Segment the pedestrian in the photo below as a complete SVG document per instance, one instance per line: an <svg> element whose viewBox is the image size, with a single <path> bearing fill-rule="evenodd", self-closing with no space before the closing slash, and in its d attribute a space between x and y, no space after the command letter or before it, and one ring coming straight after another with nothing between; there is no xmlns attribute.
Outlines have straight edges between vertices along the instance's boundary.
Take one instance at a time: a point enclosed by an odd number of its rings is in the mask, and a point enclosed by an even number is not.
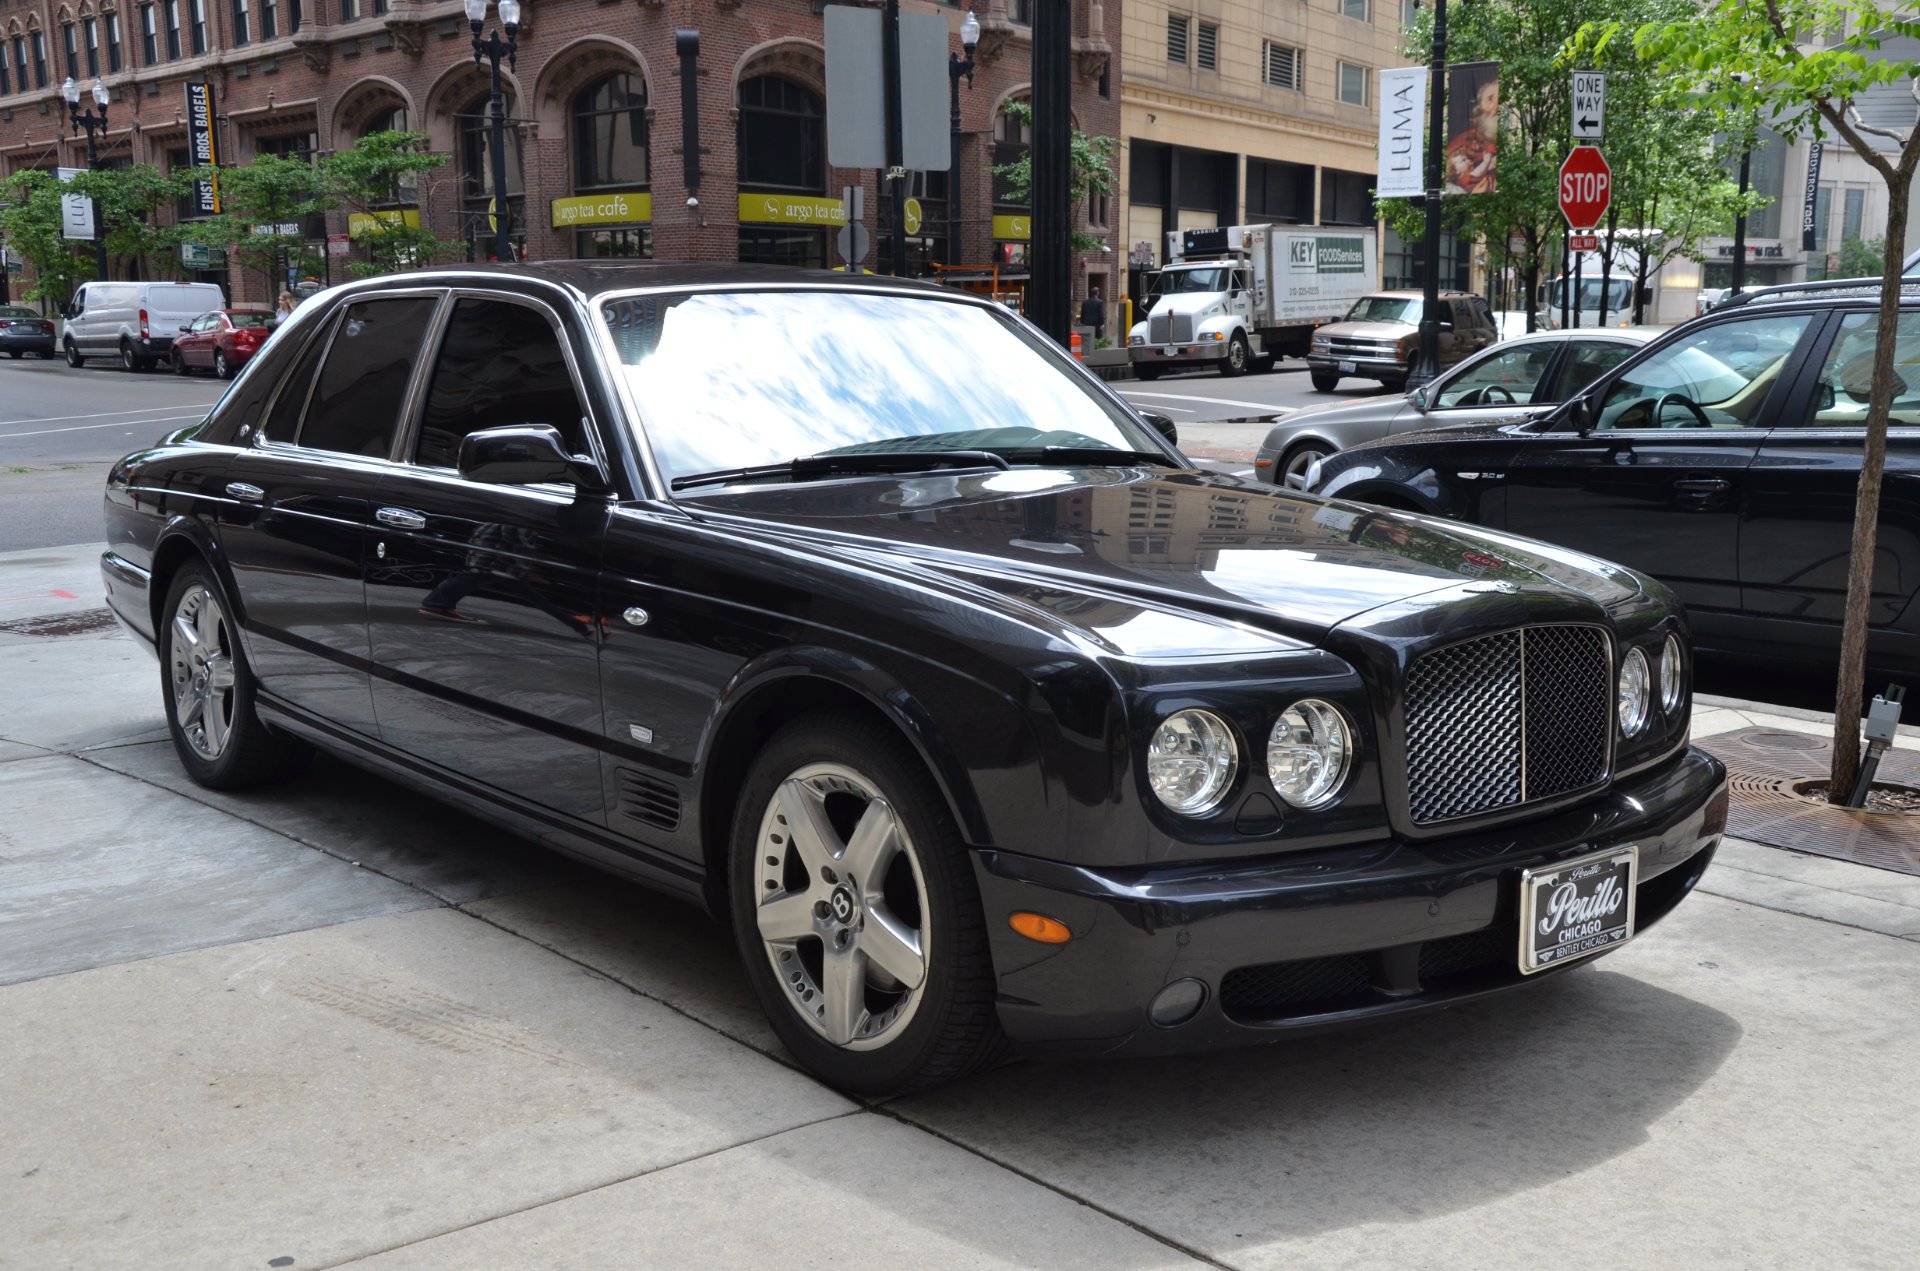
<svg viewBox="0 0 1920 1271"><path fill-rule="evenodd" d="M1105 313L1104 304L1099 287L1096 285L1091 287L1080 308L1080 325L1093 328L1096 340L1104 337Z"/></svg>
<svg viewBox="0 0 1920 1271"><path fill-rule="evenodd" d="M296 305L295 298L290 290L283 289L279 294L276 309L276 321L283 321L294 312Z"/></svg>

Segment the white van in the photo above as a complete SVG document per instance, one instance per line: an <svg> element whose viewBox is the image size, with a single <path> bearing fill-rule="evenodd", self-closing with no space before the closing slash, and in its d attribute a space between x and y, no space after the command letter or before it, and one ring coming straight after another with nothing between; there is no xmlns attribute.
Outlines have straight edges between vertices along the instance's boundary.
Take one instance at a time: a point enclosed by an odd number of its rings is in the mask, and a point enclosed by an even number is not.
<svg viewBox="0 0 1920 1271"><path fill-rule="evenodd" d="M208 283L91 281L81 285L69 303L61 344L69 366L81 367L88 357L115 357L126 370L147 370L166 357L180 328L205 313L226 308L225 296L218 286Z"/></svg>

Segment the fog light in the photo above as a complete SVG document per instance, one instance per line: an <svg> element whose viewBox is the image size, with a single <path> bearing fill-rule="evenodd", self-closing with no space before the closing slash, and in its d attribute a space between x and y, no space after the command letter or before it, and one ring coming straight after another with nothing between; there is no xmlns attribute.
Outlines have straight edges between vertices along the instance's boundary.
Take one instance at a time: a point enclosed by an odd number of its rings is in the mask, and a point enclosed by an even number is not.
<svg viewBox="0 0 1920 1271"><path fill-rule="evenodd" d="M1195 1016L1205 1003L1208 991L1205 983L1197 979L1187 978L1168 983L1153 999L1149 1007L1149 1017L1156 1026L1170 1028L1183 1024Z"/></svg>

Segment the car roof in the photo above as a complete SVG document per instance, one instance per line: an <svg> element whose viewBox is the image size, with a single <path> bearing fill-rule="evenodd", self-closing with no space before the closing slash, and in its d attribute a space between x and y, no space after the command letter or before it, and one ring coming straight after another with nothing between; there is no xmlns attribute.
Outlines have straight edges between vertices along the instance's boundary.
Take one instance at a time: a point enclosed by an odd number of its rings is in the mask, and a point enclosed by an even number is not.
<svg viewBox="0 0 1920 1271"><path fill-rule="evenodd" d="M461 285L497 286L515 281L536 282L559 286L589 300L605 294L653 288L804 286L808 288L871 290L875 287L916 290L947 297L967 297L970 293L909 279L760 264L699 262L562 260L520 264L441 267L382 276L376 283L398 287Z"/></svg>
<svg viewBox="0 0 1920 1271"><path fill-rule="evenodd" d="M1389 289L1368 292L1366 298L1376 298L1380 297L1410 299L1424 299L1424 292L1420 289ZM1441 298L1470 298L1478 294L1452 289L1443 289L1438 293Z"/></svg>
<svg viewBox="0 0 1920 1271"><path fill-rule="evenodd" d="M1844 304L1878 303L1882 293L1882 279L1873 278L1836 279L1780 285L1744 292L1714 308L1716 314L1757 305L1769 305L1795 301L1834 307ZM1920 279L1904 279L1901 284L1901 306L1920 305Z"/></svg>

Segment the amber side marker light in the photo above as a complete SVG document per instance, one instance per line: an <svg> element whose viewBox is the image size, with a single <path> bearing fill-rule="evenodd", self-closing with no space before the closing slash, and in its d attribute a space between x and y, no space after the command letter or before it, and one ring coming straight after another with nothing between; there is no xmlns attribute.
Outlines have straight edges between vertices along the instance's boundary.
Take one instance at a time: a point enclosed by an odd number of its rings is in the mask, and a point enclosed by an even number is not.
<svg viewBox="0 0 1920 1271"><path fill-rule="evenodd" d="M1050 944L1062 944L1073 938L1068 928L1058 920L1036 913L1021 911L1010 915L1009 924L1018 934L1038 942Z"/></svg>

